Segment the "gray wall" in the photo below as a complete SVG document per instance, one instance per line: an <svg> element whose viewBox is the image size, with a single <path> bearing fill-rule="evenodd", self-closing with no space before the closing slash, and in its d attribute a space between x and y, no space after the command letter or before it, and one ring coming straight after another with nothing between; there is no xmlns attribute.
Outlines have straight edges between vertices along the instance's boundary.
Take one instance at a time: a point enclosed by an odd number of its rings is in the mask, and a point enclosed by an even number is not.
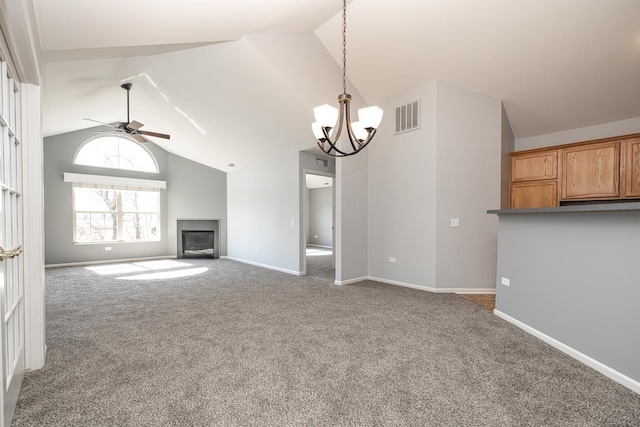
<svg viewBox="0 0 640 427"><path fill-rule="evenodd" d="M630 213L604 213L517 215L501 215L499 223L499 244L496 309L637 381L640 381L640 313L638 306L640 295L637 244L640 240L640 212ZM510 279L509 288L500 284L501 276Z"/></svg>
<svg viewBox="0 0 640 427"><path fill-rule="evenodd" d="M640 133L640 117L624 120L605 123L597 125L573 129L565 131L523 138L517 138L515 142L515 149L519 151L577 142L618 136L637 133Z"/></svg>
<svg viewBox="0 0 640 427"><path fill-rule="evenodd" d="M440 81L433 82L385 100L381 103L386 115L369 152L368 249L369 276L384 280L437 289L489 289L494 288L497 244L497 220L486 215L486 210L500 206L502 133L502 109L500 100ZM417 130L397 135L393 134L395 107L421 99L421 127ZM460 228L450 228L450 218L460 218ZM389 257L397 258L395 263L389 262Z"/></svg>
<svg viewBox="0 0 640 427"><path fill-rule="evenodd" d="M176 255L175 218L179 215L188 217L192 216L226 220L226 189L224 173L171 154L152 143L146 145L154 155L159 165L160 174L146 173L73 165L73 158L77 149L89 138L95 136L95 128L48 137L44 141L45 220L45 261L46 265ZM63 172L105 175L167 181L167 190L161 190L161 240L157 242L73 244L73 224L71 183L63 183ZM221 249L221 253L226 254L226 241ZM107 246L111 247L112 251L104 251Z"/></svg>
<svg viewBox="0 0 640 427"><path fill-rule="evenodd" d="M333 198L333 187L325 187L321 188L309 189L308 203L309 205L309 220L308 243L314 245L326 246L331 247L333 243L332 240L332 220Z"/></svg>
<svg viewBox="0 0 640 427"><path fill-rule="evenodd" d="M504 106L502 106L502 133L501 156L501 196L500 209L506 209L509 207L510 199L509 195L510 187L510 172L509 153L515 151L515 138L510 125Z"/></svg>
<svg viewBox="0 0 640 427"><path fill-rule="evenodd" d="M365 278L368 276L367 258L368 254L368 166L369 146L357 155L336 159L336 224L335 257L336 283L343 283Z"/></svg>
<svg viewBox="0 0 640 427"><path fill-rule="evenodd" d="M316 165L316 155L305 152L300 152L273 159L228 173L227 183L228 193L228 254L230 258L300 275L305 272L305 261L304 254L306 243L305 208L304 204L305 180L305 172L312 172L331 175L335 172L335 159L330 159L328 167L324 168Z"/></svg>
<svg viewBox="0 0 640 427"><path fill-rule="evenodd" d="M301 184L299 168L299 153L292 154L228 173L227 181L228 191L228 254L230 258L261 265L293 273L300 273L301 197Z"/></svg>
<svg viewBox="0 0 640 427"><path fill-rule="evenodd" d="M436 235L435 231L436 211L436 81L400 94L385 100L379 106L384 110L385 115L377 134L367 149L369 153L368 178L369 183L368 208L369 221L368 228L369 243L368 252L368 262L369 276L376 278L434 288L436 284ZM395 108L416 100L421 100L421 129L394 135ZM396 257L397 263L389 263L389 257Z"/></svg>
<svg viewBox="0 0 640 427"><path fill-rule="evenodd" d="M172 154L168 153L167 171L166 176L167 181L168 205L167 215L168 227L168 254L177 255L177 219L206 219L219 220L219 228L220 232L219 241L219 256L227 256L227 174L223 172Z"/></svg>
<svg viewBox="0 0 640 427"><path fill-rule="evenodd" d="M497 238L497 218L486 214L487 210L500 205L502 112L502 105L500 100L450 84L439 81L437 86L436 175L436 233L437 239L436 266L436 287L441 288L493 288L496 268ZM460 228L450 228L450 218L460 218Z"/></svg>

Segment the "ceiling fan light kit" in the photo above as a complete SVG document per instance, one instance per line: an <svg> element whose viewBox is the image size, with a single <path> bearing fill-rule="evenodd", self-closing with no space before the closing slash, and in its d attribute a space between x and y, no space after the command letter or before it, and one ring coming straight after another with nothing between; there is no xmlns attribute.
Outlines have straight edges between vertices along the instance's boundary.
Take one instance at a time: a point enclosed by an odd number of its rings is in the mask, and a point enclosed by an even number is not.
<svg viewBox="0 0 640 427"><path fill-rule="evenodd" d="M338 96L339 110L327 104L314 108L315 121L312 125L312 130L319 146L325 153L335 157L344 157L356 154L362 150L372 139L383 117L383 111L375 106L359 109L358 114L359 121L351 123L350 111L351 95L346 92L346 0L343 0L343 93ZM350 148L338 147L337 143L344 127L346 127Z"/></svg>
<svg viewBox="0 0 640 427"><path fill-rule="evenodd" d="M121 85L121 88L126 90L127 94L127 122L120 122L116 125L102 122L92 119L84 119L100 123L113 128L118 132L124 132L139 142L151 142L144 136L149 136L166 139L170 139L170 135L156 132L141 130L140 128L144 126L143 124L137 121L130 121L129 93L132 87L132 83L128 82Z"/></svg>

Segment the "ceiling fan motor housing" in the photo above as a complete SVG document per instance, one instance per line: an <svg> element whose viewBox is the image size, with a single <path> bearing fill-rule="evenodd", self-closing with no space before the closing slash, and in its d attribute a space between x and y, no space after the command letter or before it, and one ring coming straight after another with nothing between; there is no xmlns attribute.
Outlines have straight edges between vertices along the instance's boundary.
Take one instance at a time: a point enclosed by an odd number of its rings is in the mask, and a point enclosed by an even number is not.
<svg viewBox="0 0 640 427"><path fill-rule="evenodd" d="M130 120L129 93L132 87L132 82L122 83L120 87L127 91L127 122L119 122L117 124L110 124L98 122L112 127L119 131L122 131L130 135L139 142L150 142L142 135L146 135L166 139L170 139L170 135L155 132L139 130L144 125L139 122Z"/></svg>

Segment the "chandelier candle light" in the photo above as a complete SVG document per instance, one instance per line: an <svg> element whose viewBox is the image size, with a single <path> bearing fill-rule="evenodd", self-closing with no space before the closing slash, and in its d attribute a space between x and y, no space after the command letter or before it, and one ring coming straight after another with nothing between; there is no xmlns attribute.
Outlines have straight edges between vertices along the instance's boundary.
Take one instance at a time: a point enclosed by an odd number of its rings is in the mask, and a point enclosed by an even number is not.
<svg viewBox="0 0 640 427"><path fill-rule="evenodd" d="M344 157L356 154L362 150L372 139L382 119L383 111L376 106L359 109L358 114L359 121L351 123L350 118L350 109L351 95L346 93L346 0L343 0L343 93L338 96L339 110L327 104L314 108L316 122L312 124L313 132L318 141L318 146L326 153L335 157ZM345 149L337 146L345 120L350 147Z"/></svg>

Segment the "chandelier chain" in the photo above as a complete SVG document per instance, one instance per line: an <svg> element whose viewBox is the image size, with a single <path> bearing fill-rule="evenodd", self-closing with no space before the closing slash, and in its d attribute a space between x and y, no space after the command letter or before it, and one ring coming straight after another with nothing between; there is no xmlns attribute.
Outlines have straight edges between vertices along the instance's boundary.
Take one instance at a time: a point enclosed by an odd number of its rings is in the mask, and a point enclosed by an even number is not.
<svg viewBox="0 0 640 427"><path fill-rule="evenodd" d="M343 54L342 68L343 88L343 93L338 96L339 109L326 105L314 108L314 114L317 121L311 125L313 132L316 137L318 146L324 153L334 157L344 157L356 154L366 147L372 139L382 118L382 110L374 106L358 110L359 121L351 123L350 109L352 96L347 93L347 68L346 64L347 48L346 44L347 18L346 19L347 0L343 0L343 26L342 30ZM346 128L347 139L340 139L341 133Z"/></svg>
<svg viewBox="0 0 640 427"><path fill-rule="evenodd" d="M343 93L347 94L346 85L346 56L347 52L346 47L346 31L347 27L346 16L346 0L344 0L343 3Z"/></svg>

